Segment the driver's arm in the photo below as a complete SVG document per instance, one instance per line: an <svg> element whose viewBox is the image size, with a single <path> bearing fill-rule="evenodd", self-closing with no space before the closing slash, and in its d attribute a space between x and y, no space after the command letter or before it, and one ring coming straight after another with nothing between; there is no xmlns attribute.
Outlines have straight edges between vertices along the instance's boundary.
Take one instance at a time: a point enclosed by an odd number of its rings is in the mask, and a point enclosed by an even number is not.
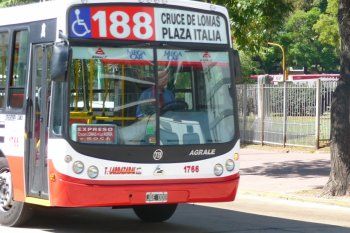
<svg viewBox="0 0 350 233"><path fill-rule="evenodd" d="M175 101L175 96L173 92L168 89L165 89L163 95L164 100L164 104L168 104Z"/></svg>
<svg viewBox="0 0 350 233"><path fill-rule="evenodd" d="M137 118L144 117L146 115L150 115L150 111L152 111L149 106L151 104L139 104L137 107L136 112L136 116ZM143 91L139 99L139 101L148 100L148 99L152 99L152 90L150 89L145 89L147 90Z"/></svg>

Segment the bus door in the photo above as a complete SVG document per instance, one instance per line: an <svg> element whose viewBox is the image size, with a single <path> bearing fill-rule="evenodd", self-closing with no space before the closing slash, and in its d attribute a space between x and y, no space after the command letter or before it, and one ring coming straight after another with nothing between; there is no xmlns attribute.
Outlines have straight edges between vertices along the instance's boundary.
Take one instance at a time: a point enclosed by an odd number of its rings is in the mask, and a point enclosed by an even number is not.
<svg viewBox="0 0 350 233"><path fill-rule="evenodd" d="M27 129L29 129L28 139L27 162L28 160L27 169L27 192L28 196L46 199L48 199L48 184L47 161L47 150L48 128L48 119L50 103L50 88L49 67L49 63L52 52L52 44L40 44L32 46L32 65L30 82L29 103L27 108L29 108L27 117L31 118L27 122Z"/></svg>

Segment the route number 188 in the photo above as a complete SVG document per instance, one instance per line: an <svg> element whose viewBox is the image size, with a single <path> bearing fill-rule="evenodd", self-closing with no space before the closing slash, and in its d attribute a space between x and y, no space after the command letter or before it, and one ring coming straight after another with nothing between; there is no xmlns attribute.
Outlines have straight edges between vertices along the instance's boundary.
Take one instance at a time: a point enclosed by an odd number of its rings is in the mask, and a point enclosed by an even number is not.
<svg viewBox="0 0 350 233"><path fill-rule="evenodd" d="M130 13L123 11L114 11L110 13L105 11L99 10L92 16L92 20L97 23L98 33L93 31L94 37L105 38L128 39L151 40L154 36L154 31L153 27L154 23L153 16L146 12L142 12Z"/></svg>

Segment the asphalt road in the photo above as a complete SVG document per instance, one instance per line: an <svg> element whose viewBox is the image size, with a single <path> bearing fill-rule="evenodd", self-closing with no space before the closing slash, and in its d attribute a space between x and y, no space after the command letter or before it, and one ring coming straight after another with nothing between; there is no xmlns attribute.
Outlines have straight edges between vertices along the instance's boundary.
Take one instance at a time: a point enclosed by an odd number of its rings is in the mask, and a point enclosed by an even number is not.
<svg viewBox="0 0 350 233"><path fill-rule="evenodd" d="M152 233L164 232L169 233L229 233L233 232L242 233L253 233L258 232L269 233L294 232L341 233L350 233L350 209L339 207L288 201L277 200L253 197L238 197L237 202L200 205L194 205L188 204L179 206L176 213L169 221L162 223L147 224L142 222L137 219L132 210L126 209L113 210L109 208L67 209L51 209L43 211L36 215L27 225L22 228L14 228L0 227L0 233L6 233L53 232L82 232L86 233L91 232L114 232L129 233L133 232Z"/></svg>

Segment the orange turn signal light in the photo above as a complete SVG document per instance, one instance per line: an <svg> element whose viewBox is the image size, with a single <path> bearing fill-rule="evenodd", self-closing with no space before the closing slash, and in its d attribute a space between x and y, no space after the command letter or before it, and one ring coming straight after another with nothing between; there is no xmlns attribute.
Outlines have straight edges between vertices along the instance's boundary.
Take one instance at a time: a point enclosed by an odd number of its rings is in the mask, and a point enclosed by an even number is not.
<svg viewBox="0 0 350 233"><path fill-rule="evenodd" d="M49 178L51 182L55 182L56 180L55 174L53 173L51 174L50 174Z"/></svg>

